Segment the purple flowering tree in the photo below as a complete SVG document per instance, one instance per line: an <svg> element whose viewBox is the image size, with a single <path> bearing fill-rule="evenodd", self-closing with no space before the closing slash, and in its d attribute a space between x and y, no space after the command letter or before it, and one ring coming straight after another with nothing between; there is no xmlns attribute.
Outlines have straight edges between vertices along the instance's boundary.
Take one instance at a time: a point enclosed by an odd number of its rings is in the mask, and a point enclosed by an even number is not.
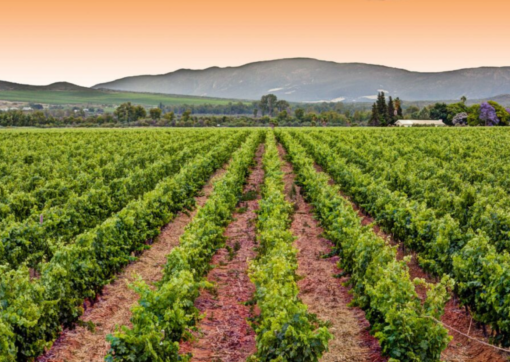
<svg viewBox="0 0 510 362"><path fill-rule="evenodd" d="M467 124L468 114L465 112L461 112L463 113L459 113L453 117L452 122L455 126L456 125L462 126Z"/></svg>
<svg viewBox="0 0 510 362"><path fill-rule="evenodd" d="M480 105L480 119L484 122L486 126L492 126L497 125L500 121L498 117L497 116L495 108L488 103L486 102L485 102Z"/></svg>

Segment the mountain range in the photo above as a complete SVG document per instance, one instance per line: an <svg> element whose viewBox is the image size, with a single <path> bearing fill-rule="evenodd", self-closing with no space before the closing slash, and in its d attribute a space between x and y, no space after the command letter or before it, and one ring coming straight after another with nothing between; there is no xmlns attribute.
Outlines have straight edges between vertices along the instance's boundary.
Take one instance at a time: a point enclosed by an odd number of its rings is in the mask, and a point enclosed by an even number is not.
<svg viewBox="0 0 510 362"><path fill-rule="evenodd" d="M373 100L379 91L384 91L389 95L409 101L426 100L434 101L458 99L464 95L469 99L483 99L510 93L510 67L484 67L432 73L416 72L383 66L358 63L338 63L307 58L294 58L251 63L237 67L214 67L201 70L182 69L164 75L145 75L128 77L96 85L92 88L126 91L242 99L258 99L265 94L272 93L283 99L294 102L315 102L326 101L365 102Z"/></svg>
<svg viewBox="0 0 510 362"><path fill-rule="evenodd" d="M89 90L89 88L84 87L76 85L71 83L65 82L58 82L43 86L38 86L22 84L4 81L0 81L0 91L80 91Z"/></svg>
<svg viewBox="0 0 510 362"><path fill-rule="evenodd" d="M510 67L485 67L433 73L423 73L382 66L358 63L338 63L305 58L295 58L251 63L243 66L222 68L214 67L202 70L192 70L184 69L162 75L133 76L98 85L88 88L65 82L59 82L44 86L36 86L0 81L0 91L5 99L18 99L9 91L25 91L22 93L33 93L33 100L37 102L43 93L74 95L79 94L89 97L100 95L104 97L104 91L148 93L166 95L177 97L205 97L204 102L213 98L251 100L256 100L265 94L272 93L291 102L339 102L373 102L378 92L383 90L388 95L413 103L423 101L428 103L438 101L454 102L464 95L468 98L468 103L487 99L500 100L506 105L510 104Z"/></svg>

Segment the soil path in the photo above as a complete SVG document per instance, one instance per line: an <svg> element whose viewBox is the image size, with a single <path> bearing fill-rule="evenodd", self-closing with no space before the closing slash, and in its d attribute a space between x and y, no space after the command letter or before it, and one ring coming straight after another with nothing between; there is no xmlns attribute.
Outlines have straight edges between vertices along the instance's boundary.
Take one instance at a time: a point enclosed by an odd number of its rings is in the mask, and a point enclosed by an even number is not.
<svg viewBox="0 0 510 362"><path fill-rule="evenodd" d="M184 231L186 225L190 222L196 211L192 212L181 212L168 224L164 228L151 248L147 250L133 263L127 266L114 282L104 288L103 295L93 306L89 308L80 319L84 322L92 322L96 326L94 331L78 325L74 330L66 329L46 354L38 358L38 362L102 362L110 347L105 336L114 332L117 325L130 325L131 308L138 300L138 295L128 287L133 282L135 275L140 275L145 282L154 283L162 278L163 267L166 262L166 257L174 247L178 245L180 237ZM225 167L216 172L202 190L201 195L195 198L197 205L203 206L213 188L213 181L225 173Z"/></svg>
<svg viewBox="0 0 510 362"><path fill-rule="evenodd" d="M192 361L239 362L243 361L256 352L255 334L248 323L248 319L254 317L254 308L244 304L252 299L256 288L250 281L247 271L249 261L256 256L256 227L255 223L257 216L255 212L258 208L259 191L264 179L264 173L261 160L265 149L261 144L256 155L256 164L249 176L243 192L247 193L254 190L257 194L257 199L240 202L238 211L233 214L233 220L228 226L224 235L228 238L226 243L231 252L225 248L220 249L214 256L211 263L215 266L209 273L207 279L215 284L213 291L203 290L195 305L205 317L198 324L198 332L195 332L195 339L181 344L181 353L192 353Z"/></svg>
<svg viewBox="0 0 510 362"><path fill-rule="evenodd" d="M291 164L284 162L283 166L286 196L295 204L296 211L290 228L297 239L294 245L298 250L298 268L297 273L302 279L298 281L301 300L307 305L310 312L316 314L319 319L331 323L329 329L334 337L329 344L329 352L322 357L321 362L368 362L385 361L388 359L381 357L379 342L369 334L370 325L361 309L348 306L352 299L349 289L342 284L348 279L338 279L333 276L341 272L337 265L338 257L321 258L332 250L333 244L321 236L323 231L313 216L311 205L305 202L300 193L300 188L293 183L295 177ZM285 160L285 151L282 146L278 145L281 158Z"/></svg>
<svg viewBox="0 0 510 362"><path fill-rule="evenodd" d="M464 333L475 339L489 343L489 340L484 335L482 328L478 327L472 319L470 313L466 314L466 310L462 308L456 299L452 296L445 306L445 312L441 319L453 338L447 348L442 354L442 360L450 362L507 362L510 358L510 354L502 352L473 340L462 335L447 327L449 326ZM424 272L419 265L417 260L416 253L405 251L399 245L398 254L399 260L406 255L412 255L412 260L408 264L410 274L412 278L423 278L429 283L436 283L436 279ZM426 291L421 288L417 288L417 292L423 301L426 297Z"/></svg>
<svg viewBox="0 0 510 362"><path fill-rule="evenodd" d="M448 327L452 327L466 334L475 339L489 343L488 338L484 337L483 330L476 326L476 322L472 322L471 316L465 312L465 309L461 307L456 299L452 296L446 305L444 314L441 320L453 338L446 349L442 354L442 360L449 362L508 362L510 359L510 354L501 352L494 348L477 342L460 334ZM412 258L408 265L411 279L418 278L423 278L429 283L437 283L436 279L425 273L418 263L416 253L408 250L404 251L403 244L394 239L393 236L384 231L376 224L375 219L365 212L346 195L341 193L343 197L350 201L351 205L361 219L363 225L371 225L374 233L387 240L393 245L398 245L397 258L401 261L404 257L411 254ZM422 286L415 289L422 300L426 299L426 290ZM323 172L322 166L315 165L317 172ZM335 183L332 179L330 183Z"/></svg>

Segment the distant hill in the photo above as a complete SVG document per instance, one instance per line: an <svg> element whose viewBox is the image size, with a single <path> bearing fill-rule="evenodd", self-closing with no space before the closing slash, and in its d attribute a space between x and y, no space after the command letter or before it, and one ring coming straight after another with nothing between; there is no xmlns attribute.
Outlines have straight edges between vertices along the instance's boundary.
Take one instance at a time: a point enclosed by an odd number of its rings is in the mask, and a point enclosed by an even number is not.
<svg viewBox="0 0 510 362"><path fill-rule="evenodd" d="M59 82L44 86L38 86L22 84L15 83L3 81L0 81L0 90L9 91L45 91L43 90L52 91L80 91L89 90L89 88L79 86L71 83L65 82Z"/></svg>
<svg viewBox="0 0 510 362"><path fill-rule="evenodd" d="M164 75L130 77L88 88L65 82L59 82L44 86L36 86L0 81L0 101L77 105L116 105L128 101L146 106L186 104L190 105L207 104L224 104L239 100L243 101L259 99L262 94L272 93L291 102L355 102L360 107L369 108L379 90L383 90L389 95L402 98L405 106L415 105L424 106L441 100L448 103L457 102L464 94L468 99L468 104L479 103L486 100L493 100L510 107L510 67L496 68L488 67L437 73L421 73L381 66L356 63L343 64L302 58L253 63L238 67L221 68L215 67L203 70L181 70Z"/></svg>
<svg viewBox="0 0 510 362"><path fill-rule="evenodd" d="M258 99L262 94L273 93L280 98L296 102L341 101L350 102L371 101L379 90L383 90L394 97L399 97L408 101L458 99L464 95L470 99L483 99L502 94L510 94L510 67L486 67L434 73L423 73L382 66L357 63L338 63L305 58L295 58L251 63L243 66L222 68L214 67L203 70L190 70L184 69L162 75L145 75L124 78L110 82L99 84L93 87L115 90L161 93L240 99Z"/></svg>
<svg viewBox="0 0 510 362"><path fill-rule="evenodd" d="M472 104L477 104L486 101L494 101L502 105L510 106L510 94L503 94L505 95L500 95L492 97L479 101L473 101L471 102L468 100L467 104L471 105Z"/></svg>
<svg viewBox="0 0 510 362"><path fill-rule="evenodd" d="M127 92L123 91L101 90L83 87L68 83L62 82L56 83L46 86L36 86L0 81L0 103L5 102L17 102L38 103L56 105L78 106L82 105L93 106L105 106L108 111L122 103L127 102L148 107L156 107L161 103L167 106L174 105L226 105L231 102L236 102L249 103L252 101L243 101L231 99L226 99L199 97L183 95L179 95Z"/></svg>

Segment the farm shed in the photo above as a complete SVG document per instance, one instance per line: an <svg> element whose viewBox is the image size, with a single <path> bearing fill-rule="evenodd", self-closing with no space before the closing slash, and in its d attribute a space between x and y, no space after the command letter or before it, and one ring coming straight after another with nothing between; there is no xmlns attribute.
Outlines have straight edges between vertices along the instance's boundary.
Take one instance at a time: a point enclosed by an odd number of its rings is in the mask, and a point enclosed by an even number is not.
<svg viewBox="0 0 510 362"><path fill-rule="evenodd" d="M399 120L394 124L397 126L402 127L423 126L431 126L438 127L445 126L445 125L442 120Z"/></svg>

